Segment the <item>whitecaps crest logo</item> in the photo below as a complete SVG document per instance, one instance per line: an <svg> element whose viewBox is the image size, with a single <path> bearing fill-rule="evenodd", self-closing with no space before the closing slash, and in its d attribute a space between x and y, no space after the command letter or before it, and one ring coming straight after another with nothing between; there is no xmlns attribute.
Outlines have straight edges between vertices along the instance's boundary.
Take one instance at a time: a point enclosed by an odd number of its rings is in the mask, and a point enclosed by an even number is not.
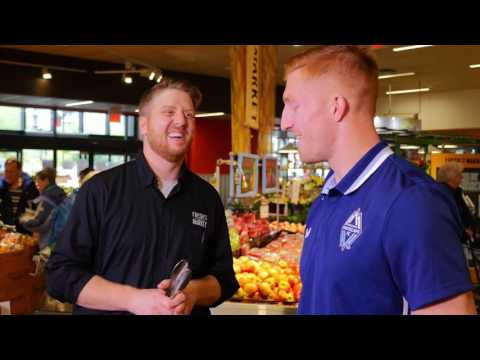
<svg viewBox="0 0 480 360"><path fill-rule="evenodd" d="M339 246L342 251L350 250L353 244L359 237L362 233L362 212L360 208L353 212L347 220L342 227L340 237L340 241Z"/></svg>

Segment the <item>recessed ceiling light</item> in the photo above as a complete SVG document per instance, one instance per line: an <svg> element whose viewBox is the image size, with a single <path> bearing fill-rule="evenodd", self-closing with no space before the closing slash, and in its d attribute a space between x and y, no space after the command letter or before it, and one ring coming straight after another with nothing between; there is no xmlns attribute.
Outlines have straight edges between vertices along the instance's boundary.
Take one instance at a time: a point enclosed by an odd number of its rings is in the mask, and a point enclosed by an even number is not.
<svg viewBox="0 0 480 360"><path fill-rule="evenodd" d="M399 73L395 74L383 75L378 76L378 79L384 79L393 78L402 77L413 76L416 74L413 72L409 72L405 73Z"/></svg>
<svg viewBox="0 0 480 360"><path fill-rule="evenodd" d="M434 45L411 45L410 46L406 46L394 48L393 47L393 51L396 52L404 51L416 49L428 47L432 47Z"/></svg>
<svg viewBox="0 0 480 360"><path fill-rule="evenodd" d="M42 77L43 79L48 80L52 79L52 74L48 71L49 70L45 68L43 69L42 70Z"/></svg>
<svg viewBox="0 0 480 360"><path fill-rule="evenodd" d="M426 92L430 91L430 88L420 88L418 89L401 90L393 91L387 91L386 94L387 95L407 94L410 93Z"/></svg>
<svg viewBox="0 0 480 360"><path fill-rule="evenodd" d="M196 118L207 117L222 116L226 114L223 112L214 112L212 113L203 113L195 115Z"/></svg>
<svg viewBox="0 0 480 360"><path fill-rule="evenodd" d="M86 105L94 103L95 102L90 100L88 101L83 101L79 102L69 103L64 106L68 107L75 106Z"/></svg>

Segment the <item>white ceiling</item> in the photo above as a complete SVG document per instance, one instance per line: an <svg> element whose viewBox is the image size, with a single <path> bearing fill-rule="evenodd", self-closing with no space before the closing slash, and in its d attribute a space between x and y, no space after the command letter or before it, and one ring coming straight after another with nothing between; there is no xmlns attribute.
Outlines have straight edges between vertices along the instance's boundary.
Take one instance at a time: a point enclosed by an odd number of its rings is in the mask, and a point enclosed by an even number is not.
<svg viewBox="0 0 480 360"><path fill-rule="evenodd" d="M480 62L480 45L438 45L431 47L401 52L392 52L393 45L385 45L376 50L377 58L381 69L390 69L396 72L416 72L416 76L405 78L399 78L380 81L380 91L384 93L391 86L392 90L400 90L420 87L430 87L433 92L480 88L480 69L470 69L468 65ZM129 61L138 65L145 65L177 71L216 76L228 78L230 74L228 45L1 45L4 47L95 60L122 63ZM283 65L289 57L314 45L305 45L296 47L289 45L277 45L278 53L277 82L281 85L283 76Z"/></svg>

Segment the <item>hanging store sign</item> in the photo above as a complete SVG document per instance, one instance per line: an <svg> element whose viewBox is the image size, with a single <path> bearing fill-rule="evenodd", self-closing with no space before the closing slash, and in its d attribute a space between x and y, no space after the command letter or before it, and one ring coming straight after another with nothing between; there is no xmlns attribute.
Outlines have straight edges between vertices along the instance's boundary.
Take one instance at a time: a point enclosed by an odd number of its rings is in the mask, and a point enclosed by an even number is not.
<svg viewBox="0 0 480 360"><path fill-rule="evenodd" d="M120 123L121 121L121 114L116 112L111 112L110 115L110 122L113 123Z"/></svg>
<svg viewBox="0 0 480 360"><path fill-rule="evenodd" d="M246 79L246 113L245 126L258 130L259 128L259 111L260 89L260 45L247 45Z"/></svg>

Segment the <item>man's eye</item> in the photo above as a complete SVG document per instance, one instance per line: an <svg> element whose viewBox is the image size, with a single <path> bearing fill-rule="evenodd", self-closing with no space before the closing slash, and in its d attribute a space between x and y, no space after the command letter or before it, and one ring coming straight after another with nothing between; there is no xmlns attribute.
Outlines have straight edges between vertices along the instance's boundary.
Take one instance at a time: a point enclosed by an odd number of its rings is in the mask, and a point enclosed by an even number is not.
<svg viewBox="0 0 480 360"><path fill-rule="evenodd" d="M192 112L186 112L185 115L187 118L194 118L195 116L196 115Z"/></svg>
<svg viewBox="0 0 480 360"><path fill-rule="evenodd" d="M174 111L170 110L166 110L168 111L163 111L162 113L169 116L173 116L174 115Z"/></svg>

